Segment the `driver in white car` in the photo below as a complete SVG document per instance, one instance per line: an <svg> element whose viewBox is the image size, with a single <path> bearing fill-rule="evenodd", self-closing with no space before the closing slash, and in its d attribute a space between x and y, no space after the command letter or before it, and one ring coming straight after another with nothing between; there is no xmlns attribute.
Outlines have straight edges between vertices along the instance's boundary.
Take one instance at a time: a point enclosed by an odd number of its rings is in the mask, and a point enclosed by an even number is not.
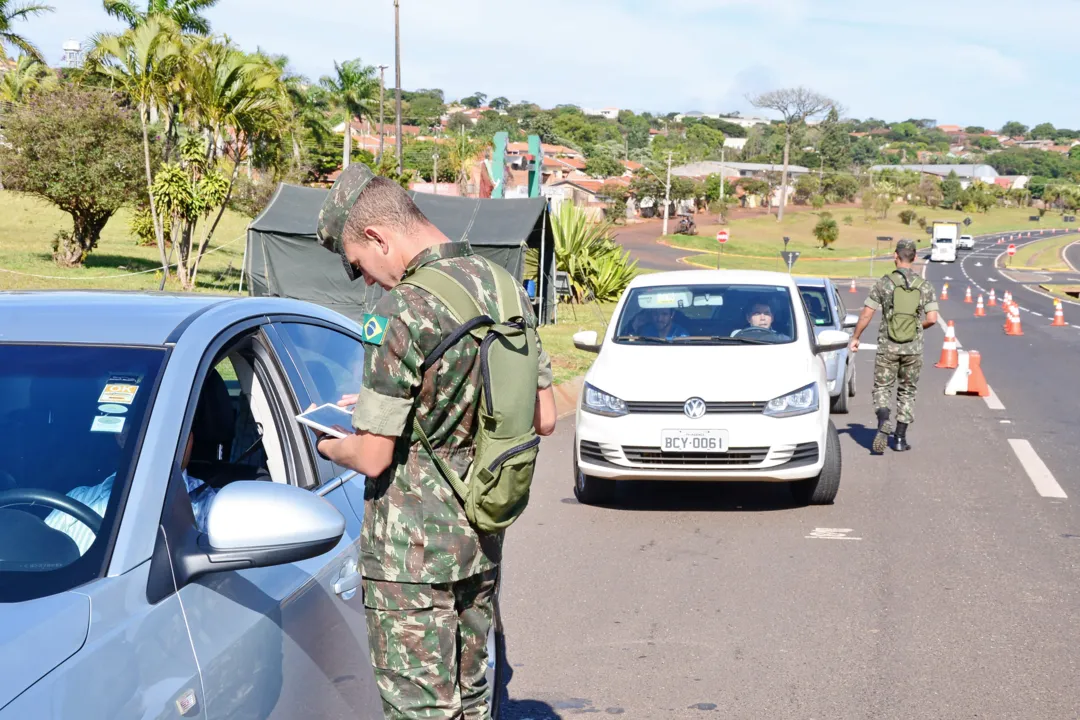
<svg viewBox="0 0 1080 720"><path fill-rule="evenodd" d="M769 304L762 301L758 301L749 305L746 315L746 320L748 324L747 328L737 330L731 335L735 336L742 332L752 329L757 328L765 330L771 330L774 318L772 310Z"/></svg>
<svg viewBox="0 0 1080 720"><path fill-rule="evenodd" d="M189 475L186 469L190 460L194 443L194 431L189 434L182 462L182 475L188 491L199 532L206 532L206 521L211 501L216 494L216 489ZM85 554L94 541L95 536L91 529L73 517L59 510L54 510L44 519L47 525L68 535L77 545L81 556ZM115 472L98 485L77 487L66 493L69 497L85 505L100 517L104 517L112 491L115 476Z"/></svg>

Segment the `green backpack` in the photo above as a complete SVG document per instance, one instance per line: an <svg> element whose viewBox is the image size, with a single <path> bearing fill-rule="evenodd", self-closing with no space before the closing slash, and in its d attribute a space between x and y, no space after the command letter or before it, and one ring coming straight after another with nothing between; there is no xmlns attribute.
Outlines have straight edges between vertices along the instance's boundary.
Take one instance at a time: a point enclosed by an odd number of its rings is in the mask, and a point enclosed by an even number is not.
<svg viewBox="0 0 1080 720"><path fill-rule="evenodd" d="M507 271L488 262L495 277L500 319L492 319L465 288L451 276L431 265L420 268L402 282L428 292L444 305L461 325L424 360L422 374L434 365L448 349L468 335L478 340L482 382L478 411L478 427L475 439L475 457L466 478L461 478L443 459L436 455L429 439L416 419L413 424L413 439L420 441L444 477L461 500L470 523L483 533L497 532L511 525L524 510L527 504L540 442L534 426L538 373L538 343L535 329L528 327L516 281Z"/></svg>
<svg viewBox="0 0 1080 720"><path fill-rule="evenodd" d="M891 306L887 321L888 335L893 342L902 343L908 343L913 341L917 338L921 322L918 311L922 301L922 296L920 289L923 282L922 278L917 276L911 282L905 274L895 271L888 276L893 285L893 290ZM896 275L901 279L898 283Z"/></svg>

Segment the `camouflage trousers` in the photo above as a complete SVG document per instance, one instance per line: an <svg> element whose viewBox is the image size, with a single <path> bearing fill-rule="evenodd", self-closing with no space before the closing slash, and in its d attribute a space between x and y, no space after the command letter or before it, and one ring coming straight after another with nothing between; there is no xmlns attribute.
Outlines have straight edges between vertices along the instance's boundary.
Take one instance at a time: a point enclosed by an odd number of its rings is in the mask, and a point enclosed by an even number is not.
<svg viewBox="0 0 1080 720"><path fill-rule="evenodd" d="M498 568L453 583L441 584L412 584L365 579L364 592L370 652L386 718L390 720L447 719L485 720L490 717L491 688L487 684L487 638L493 620Z"/></svg>
<svg viewBox="0 0 1080 720"><path fill-rule="evenodd" d="M917 391L917 384L923 364L923 356L919 354L906 354L884 353L879 351L876 355L874 368L873 405L875 410L891 408L894 385L896 389L897 409L895 421L910 424L914 419L914 407ZM892 420L886 429L887 432L892 432Z"/></svg>

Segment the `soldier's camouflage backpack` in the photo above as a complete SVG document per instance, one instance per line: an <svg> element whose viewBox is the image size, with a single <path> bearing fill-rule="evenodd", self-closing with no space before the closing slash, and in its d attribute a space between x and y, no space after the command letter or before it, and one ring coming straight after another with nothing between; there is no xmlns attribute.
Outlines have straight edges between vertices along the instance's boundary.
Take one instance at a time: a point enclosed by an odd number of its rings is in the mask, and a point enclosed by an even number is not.
<svg viewBox="0 0 1080 720"><path fill-rule="evenodd" d="M893 285L892 302L886 319L889 338L893 341L899 343L907 343L916 340L921 321L918 312L922 297L920 287L924 281L919 275L909 279L907 275L898 271L894 271L888 275Z"/></svg>
<svg viewBox="0 0 1080 720"><path fill-rule="evenodd" d="M402 283L423 289L440 301L462 325L424 359L422 374L434 365L448 349L468 335L479 341L479 359L482 377L474 460L466 477L462 478L444 461L435 454L430 441L418 422L414 420L413 431L462 502L469 521L481 532L495 532L510 526L523 511L528 501L540 440L534 429L539 354L536 331L526 325L526 312L514 278L503 268L487 261L495 277L500 318L491 318L464 287L451 276L432 266L420 267Z"/></svg>

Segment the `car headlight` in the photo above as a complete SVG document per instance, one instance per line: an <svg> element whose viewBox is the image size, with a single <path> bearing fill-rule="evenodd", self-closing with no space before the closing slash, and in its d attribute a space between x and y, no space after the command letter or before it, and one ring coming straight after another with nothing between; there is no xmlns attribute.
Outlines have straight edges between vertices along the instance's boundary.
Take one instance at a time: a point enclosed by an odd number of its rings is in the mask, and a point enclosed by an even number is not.
<svg viewBox="0 0 1080 720"><path fill-rule="evenodd" d="M621 399L600 390L585 382L583 393L582 409L595 414L613 417L627 415L626 403Z"/></svg>
<svg viewBox="0 0 1080 720"><path fill-rule="evenodd" d="M806 414L817 411L819 406L817 383L812 383L791 393L775 398L767 403L764 411L765 415L775 417L788 417Z"/></svg>

